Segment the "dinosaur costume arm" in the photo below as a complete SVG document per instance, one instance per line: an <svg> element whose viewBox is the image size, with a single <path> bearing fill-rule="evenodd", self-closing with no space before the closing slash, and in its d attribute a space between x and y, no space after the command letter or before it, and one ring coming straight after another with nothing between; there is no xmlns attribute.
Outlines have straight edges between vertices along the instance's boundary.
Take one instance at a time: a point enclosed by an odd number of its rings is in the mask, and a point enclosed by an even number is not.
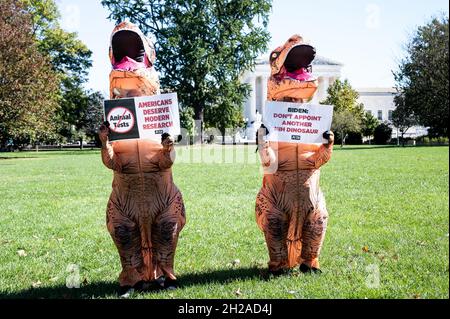
<svg viewBox="0 0 450 319"><path fill-rule="evenodd" d="M328 131L324 133L323 137L328 140L327 143L322 144L312 157L313 162L315 168L319 168L328 162L331 158L332 152L333 152L334 140L334 134L332 131Z"/></svg>
<svg viewBox="0 0 450 319"><path fill-rule="evenodd" d="M98 134L100 140L102 144L101 151L102 163L108 168L120 172L122 171L122 166L120 161L117 155L115 154L113 145L110 144L108 136L109 134L109 129L106 122L100 126Z"/></svg>
<svg viewBox="0 0 450 319"><path fill-rule="evenodd" d="M308 161L317 169L324 165L325 164L330 160L333 150L333 143L329 143L327 144L322 144L311 157L308 158Z"/></svg>
<svg viewBox="0 0 450 319"><path fill-rule="evenodd" d="M102 161L104 165L108 168L118 172L120 173L122 170L122 166L118 157L115 153L113 147L110 143L106 142L106 143L102 145L101 151Z"/></svg>
<svg viewBox="0 0 450 319"><path fill-rule="evenodd" d="M162 147L158 155L159 157L158 164L160 169L163 170L171 168L174 162L175 158L174 140L173 139L170 135L166 133L167 134L163 134L161 143Z"/></svg>
<svg viewBox="0 0 450 319"><path fill-rule="evenodd" d="M276 156L274 151L270 146L269 142L265 142L262 147L259 148L259 153L261 160L261 162L264 167L268 167L272 165L272 164L276 162Z"/></svg>

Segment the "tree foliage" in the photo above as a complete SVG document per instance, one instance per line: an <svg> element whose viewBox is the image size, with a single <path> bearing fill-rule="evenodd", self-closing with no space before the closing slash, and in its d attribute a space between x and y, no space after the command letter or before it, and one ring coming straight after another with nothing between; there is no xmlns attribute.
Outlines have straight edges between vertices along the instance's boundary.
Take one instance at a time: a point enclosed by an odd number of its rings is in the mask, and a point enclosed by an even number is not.
<svg viewBox="0 0 450 319"><path fill-rule="evenodd" d="M32 16L19 0L1 0L0 5L0 39L0 144L4 146L11 143L15 145L56 138L54 115L58 109L58 90L59 78L53 70L49 59L39 51L33 35L34 30Z"/></svg>
<svg viewBox="0 0 450 319"><path fill-rule="evenodd" d="M355 114L348 110L344 109L333 113L335 114L333 116L332 130L338 133L339 140L341 141L341 147L344 147L346 137L349 132L356 132L360 130L360 121L355 115Z"/></svg>
<svg viewBox="0 0 450 319"><path fill-rule="evenodd" d="M418 124L418 121L414 113L414 111L410 105L405 103L405 99L403 95L400 94L395 96L394 101L396 108L393 112L392 117L392 123L400 132L402 136L402 144L404 147L404 134L412 127Z"/></svg>
<svg viewBox="0 0 450 319"><path fill-rule="evenodd" d="M362 133L364 137L368 137L369 139L369 143L374 134L376 128L379 124L379 123L378 119L369 112L364 112L364 115L362 119L361 132Z"/></svg>
<svg viewBox="0 0 450 319"><path fill-rule="evenodd" d="M270 36L267 31L268 15L271 8L271 0L132 0L128 1L112 0L103 0L102 4L111 11L110 18L116 21L128 20L137 24L145 33L153 33L156 38L157 60L156 66L162 74L161 83L165 89L177 91L182 108L192 108L195 120L204 121L207 126L215 126L221 129L238 126L242 122L241 107L249 92L249 86L241 83L240 77L244 71L253 68L257 57L266 50ZM182 111L186 116L190 112Z"/></svg>
<svg viewBox="0 0 450 319"><path fill-rule="evenodd" d="M374 140L375 144L380 145L384 145L388 143L391 138L392 134L392 128L386 123L380 123L376 128L374 134Z"/></svg>
<svg viewBox="0 0 450 319"><path fill-rule="evenodd" d="M104 112L103 108L104 96L99 92L94 92L89 94L87 102L87 107L84 113L82 114L80 122L83 132L87 137L94 138L97 142L98 134L97 135L99 124L103 122L104 118ZM96 144L101 146L101 143Z"/></svg>
<svg viewBox="0 0 450 319"><path fill-rule="evenodd" d="M399 64L399 69L395 74L398 89L404 99L404 103L412 112L420 124L430 128L429 132L431 136L448 136L449 110L449 20L448 17L433 18L427 25L419 27L415 34L407 45L407 57Z"/></svg>
<svg viewBox="0 0 450 319"><path fill-rule="evenodd" d="M88 106L89 94L84 88L84 84L87 80L88 71L92 64L92 52L77 37L76 33L67 32L61 28L58 19L60 16L54 0L22 0L26 6L28 12L32 15L33 23L33 33L38 45L39 50L45 55L49 57L53 68L60 78L60 109L58 122L60 130L58 131L64 136L70 138L73 127L77 130L82 129L81 118Z"/></svg>
<svg viewBox="0 0 450 319"><path fill-rule="evenodd" d="M347 79L342 81L338 79L328 88L328 95L326 99L320 103L334 106L334 110L332 126L332 130L336 132L341 143L341 147L344 145L346 136L350 132L360 132L364 111L363 104L357 102L359 95L351 86Z"/></svg>
<svg viewBox="0 0 450 319"><path fill-rule="evenodd" d="M206 108L205 117L207 119L206 126L217 128L221 133L224 142L226 128L235 128L244 126L244 121L242 115L242 111L243 97L246 93L246 89L238 83L224 83L221 90L222 94L219 95L215 105L211 105Z"/></svg>

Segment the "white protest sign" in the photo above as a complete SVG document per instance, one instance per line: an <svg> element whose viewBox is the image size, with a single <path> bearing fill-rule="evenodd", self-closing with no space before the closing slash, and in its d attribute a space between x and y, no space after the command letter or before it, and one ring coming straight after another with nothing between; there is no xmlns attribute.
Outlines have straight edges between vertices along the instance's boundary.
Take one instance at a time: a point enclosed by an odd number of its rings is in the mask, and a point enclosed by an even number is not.
<svg viewBox="0 0 450 319"><path fill-rule="evenodd" d="M177 94L175 93L168 94L111 100L105 100L105 120L110 123L110 140L141 139L150 139L160 141L162 133L168 133L173 136L181 134Z"/></svg>
<svg viewBox="0 0 450 319"><path fill-rule="evenodd" d="M264 111L263 123L269 131L266 140L270 141L300 143L323 143L327 141L322 137L324 132L330 130L332 121L333 111L333 106L329 105L319 105L296 103L267 101Z"/></svg>

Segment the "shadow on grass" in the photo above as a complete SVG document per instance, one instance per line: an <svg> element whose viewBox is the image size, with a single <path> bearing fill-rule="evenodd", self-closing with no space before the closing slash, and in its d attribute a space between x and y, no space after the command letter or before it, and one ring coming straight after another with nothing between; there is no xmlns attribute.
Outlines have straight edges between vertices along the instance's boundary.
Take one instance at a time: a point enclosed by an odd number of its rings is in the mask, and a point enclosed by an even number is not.
<svg viewBox="0 0 450 319"><path fill-rule="evenodd" d="M347 146L341 147L337 145L335 145L333 150L336 151L345 151L364 150L372 150L383 149L390 148L388 149L399 148L396 146L389 145L379 146L374 146L376 145L368 146L370 145L364 146Z"/></svg>
<svg viewBox="0 0 450 319"><path fill-rule="evenodd" d="M24 156L20 157L20 156L18 157L0 157L0 160L5 160L20 159L35 159L39 157L28 157Z"/></svg>
<svg viewBox="0 0 450 319"><path fill-rule="evenodd" d="M118 298L118 283L114 282L94 282L92 283L82 284L79 289L70 289L63 285L49 287L31 288L11 293L0 291L0 299L68 299L101 298L105 297ZM260 268L254 267L252 268L244 268L217 270L208 272L192 273L178 276L179 285L181 289L192 286L210 284L210 283L225 284L238 280L256 279L265 280L266 271ZM159 291L146 293L144 294L159 294Z"/></svg>
<svg viewBox="0 0 450 319"><path fill-rule="evenodd" d="M371 145L357 146L344 146L343 148L338 145L334 145L334 151L349 151L360 150L364 150L391 149L396 149L417 148L422 148L443 147L447 147L450 145L443 144L441 145L414 145L416 146L410 145L401 146L393 145L375 145L369 146Z"/></svg>

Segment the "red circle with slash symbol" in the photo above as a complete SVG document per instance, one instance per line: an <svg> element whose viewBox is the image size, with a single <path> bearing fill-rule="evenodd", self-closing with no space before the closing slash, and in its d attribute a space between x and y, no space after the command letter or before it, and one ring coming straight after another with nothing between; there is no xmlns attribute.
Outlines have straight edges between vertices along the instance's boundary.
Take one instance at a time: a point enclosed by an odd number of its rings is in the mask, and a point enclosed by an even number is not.
<svg viewBox="0 0 450 319"><path fill-rule="evenodd" d="M131 131L135 123L135 119L133 113L127 108L118 106L112 109L108 114L107 118L110 124L110 130L114 132L122 134Z"/></svg>

